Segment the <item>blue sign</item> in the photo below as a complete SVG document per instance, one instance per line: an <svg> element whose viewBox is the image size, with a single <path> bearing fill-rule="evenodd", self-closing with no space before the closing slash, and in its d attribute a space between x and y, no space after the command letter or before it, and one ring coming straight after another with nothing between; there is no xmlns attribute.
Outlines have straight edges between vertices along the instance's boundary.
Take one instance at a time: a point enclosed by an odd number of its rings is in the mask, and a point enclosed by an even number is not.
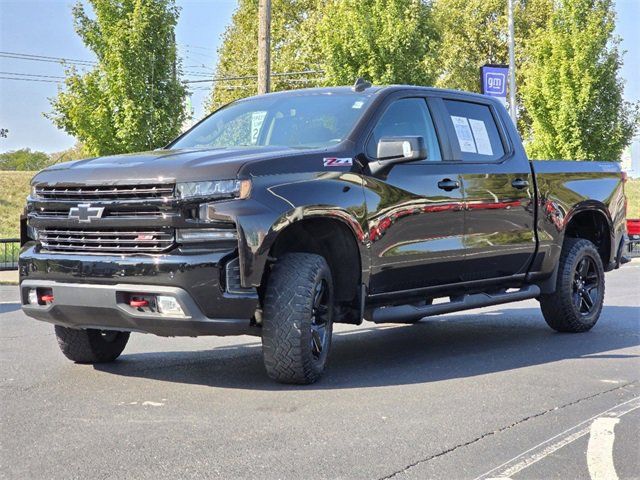
<svg viewBox="0 0 640 480"><path fill-rule="evenodd" d="M507 65L485 65L481 67L481 91L483 94L498 98L506 106L507 92L508 67Z"/></svg>

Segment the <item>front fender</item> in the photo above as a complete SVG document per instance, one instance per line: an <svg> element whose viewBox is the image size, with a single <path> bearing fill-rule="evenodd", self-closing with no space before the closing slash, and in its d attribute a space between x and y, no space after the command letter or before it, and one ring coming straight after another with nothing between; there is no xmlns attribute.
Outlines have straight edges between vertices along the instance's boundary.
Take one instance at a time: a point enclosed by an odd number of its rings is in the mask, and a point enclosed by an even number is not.
<svg viewBox="0 0 640 480"><path fill-rule="evenodd" d="M351 173L332 172L313 175L254 177L253 182L251 199L218 203L212 205L209 213L223 220L233 220L237 226L239 241L239 255L242 286L246 288L260 286L270 251L280 233L292 224L311 218L328 218L339 221L346 225L353 234L358 247L362 269L363 282L368 280L370 262L367 242L366 209L361 176Z"/></svg>

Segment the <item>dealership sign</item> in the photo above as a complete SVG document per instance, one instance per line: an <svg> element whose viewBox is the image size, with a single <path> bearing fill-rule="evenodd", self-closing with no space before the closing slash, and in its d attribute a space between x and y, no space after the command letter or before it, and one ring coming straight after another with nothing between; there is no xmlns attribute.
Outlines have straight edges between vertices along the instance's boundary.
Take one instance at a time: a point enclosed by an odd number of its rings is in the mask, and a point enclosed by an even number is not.
<svg viewBox="0 0 640 480"><path fill-rule="evenodd" d="M506 106L507 90L508 66L504 65L487 64L481 67L481 93L497 98Z"/></svg>

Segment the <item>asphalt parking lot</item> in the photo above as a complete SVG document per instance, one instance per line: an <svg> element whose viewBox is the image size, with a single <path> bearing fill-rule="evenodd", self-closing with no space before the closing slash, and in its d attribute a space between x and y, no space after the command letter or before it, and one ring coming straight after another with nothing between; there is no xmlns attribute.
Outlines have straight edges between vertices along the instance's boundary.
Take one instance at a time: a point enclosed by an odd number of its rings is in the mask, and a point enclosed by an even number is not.
<svg viewBox="0 0 640 480"><path fill-rule="evenodd" d="M223 338L164 338L133 334L124 354L114 364L98 366L74 365L59 353L52 326L25 317L18 308L16 287L0 287L1 423L0 478L14 479L305 478L421 479L428 478L457 479L503 478L524 479L640 479L640 262L635 262L607 275L606 305L601 320L589 334L556 334L545 325L535 300L428 319L414 326L383 326L337 327L329 370L319 383L304 388L272 384L263 370L259 340L251 337Z"/></svg>

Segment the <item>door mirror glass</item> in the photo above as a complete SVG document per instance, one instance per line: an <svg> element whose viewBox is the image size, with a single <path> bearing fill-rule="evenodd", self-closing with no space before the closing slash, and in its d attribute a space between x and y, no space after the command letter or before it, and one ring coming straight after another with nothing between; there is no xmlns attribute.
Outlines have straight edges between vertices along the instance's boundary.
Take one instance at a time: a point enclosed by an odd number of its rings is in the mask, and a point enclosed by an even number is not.
<svg viewBox="0 0 640 480"><path fill-rule="evenodd" d="M386 163L398 163L403 162L424 160L428 158L426 144L423 136L403 136L401 137L384 137L379 140L377 146L377 160Z"/></svg>

